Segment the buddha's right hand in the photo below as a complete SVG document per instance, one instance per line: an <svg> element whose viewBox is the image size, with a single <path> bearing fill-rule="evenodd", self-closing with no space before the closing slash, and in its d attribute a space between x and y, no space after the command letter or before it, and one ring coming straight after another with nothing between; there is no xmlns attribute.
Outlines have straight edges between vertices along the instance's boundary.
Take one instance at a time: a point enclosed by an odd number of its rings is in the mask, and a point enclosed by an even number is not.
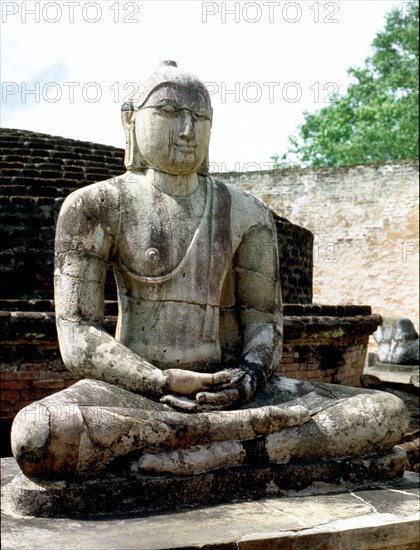
<svg viewBox="0 0 420 550"><path fill-rule="evenodd" d="M218 390L230 385L239 381L237 373L224 370L214 373L197 373L197 372L174 368L163 371L166 380L164 388L167 393L173 393L181 395L193 395L199 392L209 390Z"/></svg>

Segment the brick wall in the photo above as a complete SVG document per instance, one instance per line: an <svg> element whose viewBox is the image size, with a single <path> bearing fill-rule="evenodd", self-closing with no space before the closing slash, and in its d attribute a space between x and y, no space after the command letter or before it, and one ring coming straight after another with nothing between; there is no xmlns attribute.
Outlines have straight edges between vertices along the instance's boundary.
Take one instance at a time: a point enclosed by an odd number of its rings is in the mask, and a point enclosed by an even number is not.
<svg viewBox="0 0 420 550"><path fill-rule="evenodd" d="M286 342L284 348L281 362L277 369L276 373L291 378L315 380L352 386L359 386L363 370L369 336L365 335L357 337L352 336L341 338L339 344L333 340L320 344L296 343Z"/></svg>
<svg viewBox="0 0 420 550"><path fill-rule="evenodd" d="M0 243L0 298L29 298L52 297L54 234L55 223L63 200L72 191L82 186L111 177L124 172L123 159L123 150L112 147L20 130L0 129L0 224L2 228Z"/></svg>
<svg viewBox="0 0 420 550"><path fill-rule="evenodd" d="M312 379L324 382L341 384L353 386L360 386L360 379L363 373L369 336L381 322L381 318L377 315L372 315L370 306L354 306L286 305L284 321L284 341L282 359L275 372L284 376L301 379Z"/></svg>
<svg viewBox="0 0 420 550"><path fill-rule="evenodd" d="M123 149L20 130L0 129L0 157L2 161L0 172L0 222L2 229L0 244L0 298L52 298L53 256L55 223L63 200L72 191L83 186L124 173ZM312 257L313 237L309 231L277 216L278 238L282 269L282 285L283 301L293 303L310 303L312 299ZM107 298L112 300L116 296L113 276L108 275Z"/></svg>
<svg viewBox="0 0 420 550"><path fill-rule="evenodd" d="M277 230L278 243L280 267L280 275L283 298L283 303L304 304L308 304L312 303L312 285L313 263L313 234L304 228L292 223L273 212L273 215Z"/></svg>

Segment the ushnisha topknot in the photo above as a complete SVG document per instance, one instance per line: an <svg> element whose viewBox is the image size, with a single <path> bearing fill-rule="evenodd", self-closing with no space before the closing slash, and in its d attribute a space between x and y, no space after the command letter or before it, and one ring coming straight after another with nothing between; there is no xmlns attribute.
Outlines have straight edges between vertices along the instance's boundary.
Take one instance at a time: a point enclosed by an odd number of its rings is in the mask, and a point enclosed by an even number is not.
<svg viewBox="0 0 420 550"><path fill-rule="evenodd" d="M210 96L207 89L201 80L193 74L179 68L176 62L172 60L163 60L158 65L154 72L142 83L130 99L124 102L121 108L122 111L132 111L141 109L151 94L153 92L165 85L176 86L183 88L189 88L194 87L197 94L198 91L211 110Z"/></svg>

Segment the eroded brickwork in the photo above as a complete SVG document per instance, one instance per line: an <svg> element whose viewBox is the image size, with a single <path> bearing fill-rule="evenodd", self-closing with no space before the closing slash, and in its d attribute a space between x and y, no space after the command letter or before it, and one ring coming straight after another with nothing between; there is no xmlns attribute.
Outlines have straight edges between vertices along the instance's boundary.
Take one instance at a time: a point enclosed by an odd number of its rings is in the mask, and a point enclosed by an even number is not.
<svg viewBox="0 0 420 550"><path fill-rule="evenodd" d="M360 385L360 377L362 376L368 340L368 335L357 337L349 337L340 339L340 345L333 341L319 345L300 343L286 344L283 349L283 354L281 362L277 369L277 373L290 378L307 379L312 379L324 382L355 386Z"/></svg>
<svg viewBox="0 0 420 550"><path fill-rule="evenodd" d="M123 161L124 151L113 147L20 130L0 129L1 182L0 187L0 223L2 227L2 237L0 241L0 298L30 299L35 298L52 298L53 280L53 257L55 224L63 200L72 191L88 184L107 179L125 172ZM281 255L283 301L289 303L310 303L312 299L312 261L313 237L309 231L283 218L277 218L279 248ZM108 281L107 298L115 299L115 287L113 277L109 274Z"/></svg>
<svg viewBox="0 0 420 550"><path fill-rule="evenodd" d="M0 222L2 229L2 237L0 241L0 298L28 298L52 297L53 256L55 223L63 200L72 191L82 186L109 178L125 171L123 164L123 150L112 147L20 130L0 129L0 157L1 161L0 182Z"/></svg>

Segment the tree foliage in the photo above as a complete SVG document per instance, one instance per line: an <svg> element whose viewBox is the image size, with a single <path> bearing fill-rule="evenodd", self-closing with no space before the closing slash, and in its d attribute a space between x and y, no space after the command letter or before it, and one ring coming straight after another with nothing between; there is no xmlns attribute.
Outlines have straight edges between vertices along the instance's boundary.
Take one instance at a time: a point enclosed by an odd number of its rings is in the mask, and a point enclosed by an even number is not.
<svg viewBox="0 0 420 550"><path fill-rule="evenodd" d="M419 151L418 144L419 135L418 124L419 113L418 104L419 53L418 46L419 0L407 4L406 14L397 8L392 10L386 17L385 29L378 33L372 44L373 54L366 59L363 67L349 69L352 80L345 95L335 97L330 105L314 113L304 112L304 122L298 127L297 135L289 137L289 149L279 162L277 154L272 157L279 164L294 162L304 165L319 166L333 166L411 158L418 158Z"/></svg>

